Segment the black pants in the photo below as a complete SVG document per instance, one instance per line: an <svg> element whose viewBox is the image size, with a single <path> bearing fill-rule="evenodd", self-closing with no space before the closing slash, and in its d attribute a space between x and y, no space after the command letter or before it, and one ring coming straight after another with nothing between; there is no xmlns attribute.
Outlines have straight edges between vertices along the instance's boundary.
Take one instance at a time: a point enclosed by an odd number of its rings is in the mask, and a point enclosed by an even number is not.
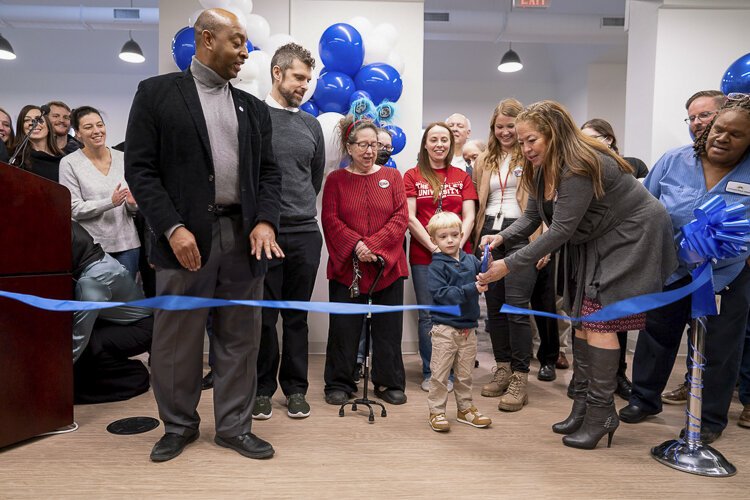
<svg viewBox="0 0 750 500"><path fill-rule="evenodd" d="M280 310L283 322L282 346L280 351L276 326L280 309L263 308L261 337L257 368L258 382L257 395L272 397L277 388L277 375L283 393L287 396L298 393L306 394L308 387L308 333L307 312L295 310ZM309 301L312 295L321 255L322 237L319 231L299 233L280 233L277 240L286 255L283 260L275 259L270 261L268 271L264 280L264 300L275 300Z"/></svg>
<svg viewBox="0 0 750 500"><path fill-rule="evenodd" d="M556 264L556 259L552 258L548 264L538 272L536 282L531 297L531 307L536 310L551 312L555 312L556 308L555 286ZM534 318L540 338L540 344L537 354L537 358L542 366L555 364L559 356L559 327L556 319L535 316Z"/></svg>
<svg viewBox="0 0 750 500"><path fill-rule="evenodd" d="M722 297L720 315L708 317L704 354L706 363L703 382L703 427L713 432L721 432L727 426L727 416L739 370L740 361L750 306L750 269L746 266L727 288L720 293ZM683 331L691 316L691 301L689 296L679 301L647 313L646 329L639 334L633 361L633 391L630 403L641 407L648 412L657 412L662 410L661 394L669 379L680 345ZM665 290L671 290L690 283L690 278L686 277L666 287Z"/></svg>
<svg viewBox="0 0 750 500"><path fill-rule="evenodd" d="M125 325L112 323L101 319L96 321L87 347L74 365L74 403L79 404L88 404L120 401L129 399L147 391L149 387L149 372L142 362L128 358L150 351L153 328L153 316L149 316L133 323Z"/></svg>
<svg viewBox="0 0 750 500"><path fill-rule="evenodd" d="M325 392L340 390L351 394L357 390L353 378L360 335L365 315L345 315L331 314L329 318L329 329L324 377L325 381ZM371 372L373 384L391 389L405 390L405 374L401 349L403 318L403 312L372 314L371 327L372 367ZM403 305L403 278L399 278L389 286L373 294L373 304L388 305ZM329 300L333 302L354 303L367 303L367 297L363 294L356 298L351 298L348 287L334 280L329 280Z"/></svg>

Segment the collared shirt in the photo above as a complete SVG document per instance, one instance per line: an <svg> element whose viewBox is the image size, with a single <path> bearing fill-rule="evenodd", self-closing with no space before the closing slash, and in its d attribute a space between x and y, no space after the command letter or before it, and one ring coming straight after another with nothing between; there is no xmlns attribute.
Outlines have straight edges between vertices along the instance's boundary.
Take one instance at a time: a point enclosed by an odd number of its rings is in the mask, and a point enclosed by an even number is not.
<svg viewBox="0 0 750 500"><path fill-rule="evenodd" d="M287 111L294 112L294 113L299 112L299 107L286 106L286 107L273 98L270 92L265 99L265 103L270 107L278 109L283 109Z"/></svg>
<svg viewBox="0 0 750 500"><path fill-rule="evenodd" d="M690 223L695 217L694 210L715 195L720 195L728 205L736 203L750 204L750 196L727 191L729 182L741 183L750 193L750 155L746 156L738 165L727 174L711 189L707 190L701 159L695 157L692 144L668 151L660 158L650 171L644 182L645 187L664 204L671 218L676 237L681 238L678 234L683 225ZM721 291L737 277L745 264L745 260L750 256L750 250L734 258L721 260L713 265L715 291ZM682 262L676 273L669 278L667 285L689 274L688 270ZM750 218L750 205L745 216Z"/></svg>

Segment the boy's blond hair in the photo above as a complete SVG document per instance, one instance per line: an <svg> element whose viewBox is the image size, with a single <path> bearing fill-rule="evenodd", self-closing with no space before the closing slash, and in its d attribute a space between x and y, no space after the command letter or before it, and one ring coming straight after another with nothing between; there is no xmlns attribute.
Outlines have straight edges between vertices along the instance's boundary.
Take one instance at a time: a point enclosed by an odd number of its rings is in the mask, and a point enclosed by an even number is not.
<svg viewBox="0 0 750 500"><path fill-rule="evenodd" d="M460 231L462 227L461 219L454 212L439 212L431 218L427 226L427 231L433 239L437 230L457 227Z"/></svg>

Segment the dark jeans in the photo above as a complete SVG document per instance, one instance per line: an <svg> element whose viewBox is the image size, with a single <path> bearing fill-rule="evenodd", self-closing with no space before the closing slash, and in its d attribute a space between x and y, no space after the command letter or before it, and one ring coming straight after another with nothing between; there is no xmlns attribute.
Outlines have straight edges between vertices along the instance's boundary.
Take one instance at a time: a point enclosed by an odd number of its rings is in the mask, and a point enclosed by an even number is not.
<svg viewBox="0 0 750 500"><path fill-rule="evenodd" d="M99 319L95 322L88 345L74 365L74 403L79 404L87 404L120 401L131 398L147 391L149 387L149 372L142 362L128 358L150 351L153 328L153 316L149 316L129 324L117 324Z"/></svg>
<svg viewBox="0 0 750 500"><path fill-rule="evenodd" d="M739 377L739 384L738 393L740 401L744 406L750 404L750 317L748 321L745 334L744 346L742 356Z"/></svg>
<svg viewBox="0 0 750 500"><path fill-rule="evenodd" d="M531 298L531 307L536 310L551 312L556 312L555 298L555 287L556 259L552 258L547 266L539 270ZM558 320L539 316L534 317L540 337L540 345L536 355L541 365L550 365L554 366L559 356L560 347L559 342Z"/></svg>
<svg viewBox="0 0 750 500"><path fill-rule="evenodd" d="M329 329L324 376L326 393L336 390L352 393L358 390L353 378L360 335L366 315L348 314L331 314L329 318ZM402 312L373 314L371 319L372 379L374 385L401 390L405 390L405 374L401 351L403 316ZM386 288L373 294L373 304L388 305L403 305L403 278L399 278ZM334 280L329 280L329 298L330 302L355 303L367 303L367 296L363 294L356 298L350 298L349 287Z"/></svg>
<svg viewBox="0 0 750 500"><path fill-rule="evenodd" d="M738 374L750 307L750 269L746 266L727 288L719 293L722 297L720 315L708 317L704 354L706 363L703 381L703 428L719 433L727 426L727 415ZM633 392L630 403L641 407L648 412L657 412L662 410L661 394L669 379L680 345L683 331L691 316L691 301L689 296L679 301L647 313L646 329L640 332L633 361ZM690 282L690 278L686 277L666 287L665 290L672 290Z"/></svg>
<svg viewBox="0 0 750 500"><path fill-rule="evenodd" d="M276 326L280 309L262 308L262 330L257 368L258 380L258 395L271 397L277 389L277 375L283 393L287 396L298 393L306 394L308 387L308 334L307 311L281 310L283 324L281 353ZM269 262L269 267L264 282L264 300L310 301L320 261L322 237L319 231L298 233L280 233L277 240L286 255L283 260L275 259Z"/></svg>
<svg viewBox="0 0 750 500"><path fill-rule="evenodd" d="M503 303L519 307L528 308L537 277L537 270L533 265L526 268L516 269L501 280L490 285L485 297L487 305L489 333L496 362L510 362L512 371L517 372L528 373L533 351L532 333L530 323L530 316L500 314L499 310ZM502 259L527 245L528 240L522 240L502 245L493 251L494 260ZM491 229L494 218L486 216L482 234L494 234ZM516 219L506 219L503 223L503 229L511 225Z"/></svg>

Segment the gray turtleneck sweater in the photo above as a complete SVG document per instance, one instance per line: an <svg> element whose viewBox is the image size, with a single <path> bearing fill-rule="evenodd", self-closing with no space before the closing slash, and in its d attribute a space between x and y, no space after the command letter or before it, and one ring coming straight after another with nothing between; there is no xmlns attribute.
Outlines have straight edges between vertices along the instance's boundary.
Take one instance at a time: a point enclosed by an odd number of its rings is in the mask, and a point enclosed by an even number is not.
<svg viewBox="0 0 750 500"><path fill-rule="evenodd" d="M228 82L211 69L193 57L190 68L195 81L208 131L215 178L215 203L226 205L240 203L239 186L239 152L238 123L234 103Z"/></svg>

